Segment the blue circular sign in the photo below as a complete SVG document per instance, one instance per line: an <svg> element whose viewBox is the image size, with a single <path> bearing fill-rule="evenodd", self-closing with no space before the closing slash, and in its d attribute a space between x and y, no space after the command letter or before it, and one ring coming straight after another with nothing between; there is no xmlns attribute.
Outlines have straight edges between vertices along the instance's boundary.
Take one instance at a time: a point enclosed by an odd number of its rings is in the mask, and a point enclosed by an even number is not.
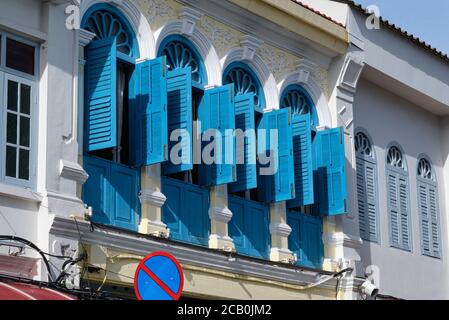
<svg viewBox="0 0 449 320"><path fill-rule="evenodd" d="M143 259L137 267L134 280L134 286L136 297L140 300L179 300L182 293L184 278L181 266L174 256L165 252L154 252Z"/></svg>

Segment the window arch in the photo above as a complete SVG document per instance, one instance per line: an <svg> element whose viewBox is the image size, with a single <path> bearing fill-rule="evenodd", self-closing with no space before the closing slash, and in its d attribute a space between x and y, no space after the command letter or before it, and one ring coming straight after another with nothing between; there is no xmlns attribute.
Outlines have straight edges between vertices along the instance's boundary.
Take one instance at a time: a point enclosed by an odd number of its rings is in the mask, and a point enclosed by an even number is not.
<svg viewBox="0 0 449 320"><path fill-rule="evenodd" d="M191 68L192 76L192 80L204 85L207 83L207 79L204 64L198 51L190 41L184 37L179 35L172 35L164 39L161 44L159 49L158 56L166 56L167 60L167 67L169 71L189 67Z"/></svg>
<svg viewBox="0 0 449 320"><path fill-rule="evenodd" d="M355 138L356 163L357 193L358 201L359 223L360 232L362 239L374 242L379 242L379 228L378 205L378 199L377 164L371 139L368 136L362 129L358 129Z"/></svg>
<svg viewBox="0 0 449 320"><path fill-rule="evenodd" d="M92 41L104 40L110 38L116 38L116 51L120 54L136 58L138 55L137 43L133 29L127 20L120 11L117 10L113 7L107 4L98 4L89 9L84 16L81 24L82 28L95 34L96 36Z"/></svg>
<svg viewBox="0 0 449 320"><path fill-rule="evenodd" d="M301 86L294 84L288 86L283 92L281 96L280 104L280 108L290 107L293 115L301 115L310 114L310 121L312 126L314 127L318 126L318 118L314 102L309 93Z"/></svg>
<svg viewBox="0 0 449 320"><path fill-rule="evenodd" d="M390 242L391 246L397 248L409 251L411 251L411 231L409 196L409 183L406 163L402 149L398 144L392 144L387 150L386 163L387 199L387 203L389 215L390 235Z"/></svg>
<svg viewBox="0 0 449 320"><path fill-rule="evenodd" d="M440 224L438 198L438 188L432 166L429 158L424 155L418 156L417 171L417 194L421 235L421 250L423 255L439 258L441 257L441 247Z"/></svg>
<svg viewBox="0 0 449 320"><path fill-rule="evenodd" d="M223 84L233 83L235 92L236 95L250 93L254 93L255 105L256 110L262 111L265 106L265 102L263 90L262 86L260 82L254 72L245 64L238 62L232 63L225 69L223 79Z"/></svg>

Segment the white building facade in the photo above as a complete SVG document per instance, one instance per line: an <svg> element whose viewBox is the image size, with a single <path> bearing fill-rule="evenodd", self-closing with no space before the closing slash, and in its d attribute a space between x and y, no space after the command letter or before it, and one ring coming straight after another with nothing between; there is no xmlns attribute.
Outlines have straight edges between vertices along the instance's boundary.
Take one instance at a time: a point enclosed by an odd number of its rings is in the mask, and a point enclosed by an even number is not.
<svg viewBox="0 0 449 320"><path fill-rule="evenodd" d="M148 0L97 1L54 1L20 0L0 3L0 99L1 103L0 236L0 274L54 281L67 288L101 288L111 294L132 298L133 277L138 262L150 252L165 250L177 256L185 272L184 297L192 298L269 299L363 299L359 288L370 273L381 294L402 298L448 298L448 285L445 249L447 245L445 190L445 114L449 101L445 95L447 62L387 28L371 32L365 28L366 15L353 6L338 2L301 4L290 1L170 1ZM201 120L211 128L276 128L282 131L278 149L280 173L269 178L258 175L259 164L205 166L190 163L168 164L168 156L176 145L168 140L174 129L182 128L192 134L200 132L194 120ZM41 257L27 245L10 241L12 236L24 238L49 254L81 258L58 280L65 259L50 257L50 275ZM243 140L245 158L257 145ZM192 150L184 146L177 153L193 159ZM331 19L323 13L329 8L338 13Z"/></svg>

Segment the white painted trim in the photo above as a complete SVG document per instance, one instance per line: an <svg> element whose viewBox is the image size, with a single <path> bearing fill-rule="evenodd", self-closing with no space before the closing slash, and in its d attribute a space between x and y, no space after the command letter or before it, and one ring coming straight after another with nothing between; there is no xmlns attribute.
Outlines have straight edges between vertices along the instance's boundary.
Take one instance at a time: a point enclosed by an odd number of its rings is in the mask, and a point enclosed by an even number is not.
<svg viewBox="0 0 449 320"><path fill-rule="evenodd" d="M10 185L8 184L0 183L0 195L12 198L16 198L22 200L39 203L43 201L43 196L39 193L32 191L33 190L27 188Z"/></svg>
<svg viewBox="0 0 449 320"><path fill-rule="evenodd" d="M47 38L47 34L38 30L25 27L19 25L9 20L2 18L0 20L0 29L4 29L6 31L14 33L34 41L41 43L46 42Z"/></svg>
<svg viewBox="0 0 449 320"><path fill-rule="evenodd" d="M61 177L68 179L73 180L81 184L84 184L87 180L89 176L85 170L77 163L72 162L65 160L60 160L60 173Z"/></svg>
<svg viewBox="0 0 449 320"><path fill-rule="evenodd" d="M170 35L183 35L193 43L201 56L205 66L208 82L203 85L218 86L222 86L222 69L218 55L211 41L199 29L195 27L191 35L183 33L184 24L184 20L176 20L167 23L155 33L156 45L155 56L163 40Z"/></svg>
<svg viewBox="0 0 449 320"><path fill-rule="evenodd" d="M210 220L214 220L217 221L227 223L232 219L233 213L228 208L224 207L211 207L208 212Z"/></svg>
<svg viewBox="0 0 449 320"><path fill-rule="evenodd" d="M140 191L139 196L139 197L141 204L147 204L155 206L159 208L163 206L167 199L165 195L164 194L157 190L151 189L144 189Z"/></svg>
<svg viewBox="0 0 449 320"><path fill-rule="evenodd" d="M152 59L156 57L155 40L153 33L146 17L131 0L116 0L107 2L111 5L114 6L122 12L132 27L138 43L140 58ZM98 3L106 3L102 0L83 0L81 3L81 17L83 17L87 10L92 6Z"/></svg>
<svg viewBox="0 0 449 320"><path fill-rule="evenodd" d="M279 109L279 94L274 76L258 54L256 52L251 60L245 59L245 48L241 47L235 47L228 51L228 52L221 60L222 70L225 70L231 63L236 62L242 62L248 65L253 70L261 84L263 88L265 100L266 105L265 110Z"/></svg>
<svg viewBox="0 0 449 320"><path fill-rule="evenodd" d="M83 47L85 47L94 39L96 35L95 34L84 29L80 29L79 32L79 45Z"/></svg>

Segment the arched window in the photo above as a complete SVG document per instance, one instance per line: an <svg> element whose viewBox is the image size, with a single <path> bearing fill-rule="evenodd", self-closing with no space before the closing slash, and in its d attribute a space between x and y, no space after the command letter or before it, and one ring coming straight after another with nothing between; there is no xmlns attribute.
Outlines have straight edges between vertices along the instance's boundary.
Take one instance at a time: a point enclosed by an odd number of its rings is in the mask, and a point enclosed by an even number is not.
<svg viewBox="0 0 449 320"><path fill-rule="evenodd" d="M106 5L97 5L87 12L82 23L82 28L93 33L97 36L92 41L103 40L111 38L116 38L116 48L118 52L128 56L135 57L137 54L136 41L131 28L129 24L123 16L117 11Z"/></svg>
<svg viewBox="0 0 449 320"><path fill-rule="evenodd" d="M310 121L312 126L314 127L318 125L318 119L315 106L313 101L311 97L307 91L303 87L294 84L287 87L284 91L281 97L280 106L281 108L290 107L293 115L310 115Z"/></svg>
<svg viewBox="0 0 449 320"><path fill-rule="evenodd" d="M378 208L377 195L378 191L377 178L377 165L373 147L371 141L364 132L358 131L355 136L356 165L357 181L357 194L358 200L359 222L360 234L363 239L368 241L377 242L379 241L379 227Z"/></svg>
<svg viewBox="0 0 449 320"><path fill-rule="evenodd" d="M419 215L421 231L421 249L423 255L439 258L441 257L441 243L439 218L438 191L437 185L430 161L425 157L423 156L419 158L417 169L417 189L418 193L417 197L418 201Z"/></svg>
<svg viewBox="0 0 449 320"><path fill-rule="evenodd" d="M98 4L91 7L86 13L80 26L96 35L85 49L85 55L86 63L84 81L85 92L84 109L84 154L83 165L85 170L89 174L89 178L83 186L83 201L93 208L93 221L125 229L136 230L139 222L140 203L138 197L138 187L140 183L140 168L136 165L135 157L137 146L142 140L135 138L137 130L134 120L137 108L133 90L136 86L133 79L138 78L135 74L137 69L136 60L139 56L135 35L129 23L121 12L114 7L107 4Z"/></svg>
<svg viewBox="0 0 449 320"><path fill-rule="evenodd" d="M166 60L168 69L170 71L182 68L191 67L192 80L204 85L207 83L205 68L200 55L198 51L185 37L177 35L167 37L167 38L161 43L158 56L166 56Z"/></svg>
<svg viewBox="0 0 449 320"><path fill-rule="evenodd" d="M254 72L246 65L242 63L236 62L230 64L224 71L223 83L226 84L233 83L236 96L237 95L241 95L249 93L254 93L254 102L256 110L262 111L265 106L265 101L264 96L263 89L260 82Z"/></svg>
<svg viewBox="0 0 449 320"><path fill-rule="evenodd" d="M390 242L391 246L397 248L409 251L411 251L410 215L409 196L409 182L406 164L402 150L398 145L394 145L388 148L387 155L386 177L387 185L387 202L389 215L390 233Z"/></svg>

